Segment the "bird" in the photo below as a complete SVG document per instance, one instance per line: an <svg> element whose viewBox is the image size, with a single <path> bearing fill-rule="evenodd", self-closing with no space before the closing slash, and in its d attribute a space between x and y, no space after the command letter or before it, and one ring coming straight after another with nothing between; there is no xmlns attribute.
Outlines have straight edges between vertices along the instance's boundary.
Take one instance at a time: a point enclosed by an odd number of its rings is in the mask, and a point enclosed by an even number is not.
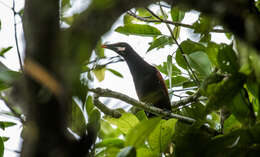
<svg viewBox="0 0 260 157"><path fill-rule="evenodd" d="M108 44L104 44L100 47L107 49L109 49L115 52L119 55L123 57L127 64L131 73L135 87L136 92L138 97L140 101L145 103L156 107L167 111L171 111L171 104L167 88L164 80L161 74L157 68L153 66L148 63L140 56L138 54L128 43L124 42L120 42L118 43ZM156 115L149 113L146 112L147 116L149 117L153 117Z"/></svg>

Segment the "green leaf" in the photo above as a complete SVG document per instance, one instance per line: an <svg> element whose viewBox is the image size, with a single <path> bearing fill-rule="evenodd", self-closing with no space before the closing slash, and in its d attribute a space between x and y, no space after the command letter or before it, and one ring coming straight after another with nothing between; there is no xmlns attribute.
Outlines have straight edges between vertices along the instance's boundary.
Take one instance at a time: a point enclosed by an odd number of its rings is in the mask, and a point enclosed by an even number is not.
<svg viewBox="0 0 260 157"><path fill-rule="evenodd" d="M174 37L177 41L178 39L180 34L181 28L182 27L176 26L175 26L173 30Z"/></svg>
<svg viewBox="0 0 260 157"><path fill-rule="evenodd" d="M171 141L171 139L175 129L175 123L178 121L175 119L170 119L168 120L161 120L160 122L154 130L150 135L148 139L148 142L153 151L160 153L164 152L168 145Z"/></svg>
<svg viewBox="0 0 260 157"><path fill-rule="evenodd" d="M161 31L156 28L152 26L143 24L125 24L124 26L120 26L115 29L116 32L127 35L132 35L145 36L152 37L156 36L161 35Z"/></svg>
<svg viewBox="0 0 260 157"><path fill-rule="evenodd" d="M193 24L194 32L195 33L208 34L214 25L212 21L212 20L205 16L201 15L200 15L199 19Z"/></svg>
<svg viewBox="0 0 260 157"><path fill-rule="evenodd" d="M124 140L117 138L107 138L105 139L104 139L100 142L95 145L96 148L108 147L112 147L123 148L124 146Z"/></svg>
<svg viewBox="0 0 260 157"><path fill-rule="evenodd" d="M220 45L217 44L213 42L209 42L207 45L206 49L205 51L209 58L213 66L214 65L216 67L218 67L218 62L217 58L219 50Z"/></svg>
<svg viewBox="0 0 260 157"><path fill-rule="evenodd" d="M139 124L139 120L138 119L135 115L128 113L123 113L121 117L117 119L115 118L113 118L107 117L106 120L111 123L117 126L121 132L122 131L125 135L126 134L133 128L138 124Z"/></svg>
<svg viewBox="0 0 260 157"><path fill-rule="evenodd" d="M97 44L95 50L95 54L96 54L98 58L102 58L105 57L104 52L104 48L102 48L102 40L100 39Z"/></svg>
<svg viewBox="0 0 260 157"><path fill-rule="evenodd" d="M149 43L150 46L147 51L148 52L156 48L157 50L161 48L163 48L167 45L172 45L174 43L171 37L163 35L163 36L158 37L160 38L154 38L156 39Z"/></svg>
<svg viewBox="0 0 260 157"><path fill-rule="evenodd" d="M172 76L171 78L172 74L172 57L173 56L169 55L167 57L167 70L169 81L169 87L171 90L172 86L172 82L171 84L172 80Z"/></svg>
<svg viewBox="0 0 260 157"><path fill-rule="evenodd" d="M101 126L99 134L99 136L101 139L112 138L116 138L120 135L122 134L120 130L117 128L113 128L108 122L101 119Z"/></svg>
<svg viewBox="0 0 260 157"><path fill-rule="evenodd" d="M100 127L101 123L100 122L101 116L100 112L96 109L94 109L88 117L87 131L88 133L92 133L93 138L92 136L93 142L92 140L93 144L95 142L99 131L101 126Z"/></svg>
<svg viewBox="0 0 260 157"><path fill-rule="evenodd" d="M3 157L4 153L4 143L1 136L0 137L0 157Z"/></svg>
<svg viewBox="0 0 260 157"><path fill-rule="evenodd" d="M71 115L69 121L69 128L75 133L79 135L81 135L85 133L86 129L86 123L85 118L82 111L76 102L73 100L71 108L72 108Z"/></svg>
<svg viewBox="0 0 260 157"><path fill-rule="evenodd" d="M7 137L2 137L3 142L5 142L9 140L11 138Z"/></svg>
<svg viewBox="0 0 260 157"><path fill-rule="evenodd" d="M229 116L229 118L224 121L224 134L227 134L233 131L242 127L241 123L237 120L236 119L234 115L232 114L233 115Z"/></svg>
<svg viewBox="0 0 260 157"><path fill-rule="evenodd" d="M160 154L155 152L155 151L150 150L152 149L145 148L141 147L143 148L138 148L137 151L137 157L156 157L160 156Z"/></svg>
<svg viewBox="0 0 260 157"><path fill-rule="evenodd" d="M181 11L178 7L172 7L171 12L171 16L173 21L176 22L181 22L183 19L185 15L185 12Z"/></svg>
<svg viewBox="0 0 260 157"><path fill-rule="evenodd" d="M0 121L0 128L4 130L6 129L4 128L10 127L16 125L16 123L7 121Z"/></svg>
<svg viewBox="0 0 260 157"><path fill-rule="evenodd" d="M126 24L131 24L134 22L132 21L137 21L137 19L132 16L128 15L130 14L125 14L123 20L125 25Z"/></svg>
<svg viewBox="0 0 260 157"><path fill-rule="evenodd" d="M106 70L110 71L110 72L119 77L123 78L123 75L119 72L113 69L107 68Z"/></svg>
<svg viewBox="0 0 260 157"><path fill-rule="evenodd" d="M164 75L168 75L167 66L167 62L163 62L163 64L158 66L157 67L161 73L166 74ZM177 68L173 63L172 66L172 76L180 75L181 74L181 70Z"/></svg>
<svg viewBox="0 0 260 157"><path fill-rule="evenodd" d="M203 51L205 51L205 47L203 45L196 42L192 41L188 39L188 40L183 41L180 45L180 47L181 47L184 54L189 55L192 53L199 51L205 52ZM176 61L179 66L185 69L187 69L187 63L185 61L184 57L181 52L180 48L178 48L176 52Z"/></svg>
<svg viewBox="0 0 260 157"><path fill-rule="evenodd" d="M138 111L136 114L136 117L141 121L145 120L149 120L148 119L145 112L143 111L145 110L140 110L142 111Z"/></svg>
<svg viewBox="0 0 260 157"><path fill-rule="evenodd" d="M239 68L238 59L231 45L222 44L219 50L218 57L217 55L218 64L223 72L227 72L233 74L238 72Z"/></svg>
<svg viewBox="0 0 260 157"><path fill-rule="evenodd" d="M136 149L134 147L130 146L127 147L123 149L118 153L116 157L136 157Z"/></svg>
<svg viewBox="0 0 260 157"><path fill-rule="evenodd" d="M196 70L195 72L196 72L203 78L204 78L210 74L211 72L211 63L208 57L205 53L201 51L196 51L198 52L195 52L191 54L187 58L192 68Z"/></svg>
<svg viewBox="0 0 260 157"><path fill-rule="evenodd" d="M85 110L86 108L87 115L90 115L94 108L93 100L92 96L89 95L87 98L86 103Z"/></svg>
<svg viewBox="0 0 260 157"><path fill-rule="evenodd" d="M10 46L6 48L2 48L0 51L0 56L4 57L4 54L10 50L11 48L12 50L12 46Z"/></svg>
<svg viewBox="0 0 260 157"><path fill-rule="evenodd" d="M189 81L189 79L185 77L181 76L174 76L170 79L172 79L172 85L170 86L174 87L183 86L183 84ZM169 87L169 80L168 78L165 82L168 87Z"/></svg>
<svg viewBox="0 0 260 157"><path fill-rule="evenodd" d="M160 121L161 120L158 116L157 118L153 118L146 120L142 121L129 131L126 136L126 146L135 146L133 147L137 148L143 145L145 141L149 136L151 132L155 129L157 125Z"/></svg>
<svg viewBox="0 0 260 157"><path fill-rule="evenodd" d="M95 157L116 157L116 156L120 150L119 148L115 147L107 147L107 148L101 151L96 154L95 153Z"/></svg>
<svg viewBox="0 0 260 157"><path fill-rule="evenodd" d="M102 69L97 69L93 70L93 72L99 82L103 81L105 77L105 74L106 68L100 68Z"/></svg>
<svg viewBox="0 0 260 157"><path fill-rule="evenodd" d="M67 6L71 7L70 0L62 0L62 4L61 2L62 6L63 7Z"/></svg>

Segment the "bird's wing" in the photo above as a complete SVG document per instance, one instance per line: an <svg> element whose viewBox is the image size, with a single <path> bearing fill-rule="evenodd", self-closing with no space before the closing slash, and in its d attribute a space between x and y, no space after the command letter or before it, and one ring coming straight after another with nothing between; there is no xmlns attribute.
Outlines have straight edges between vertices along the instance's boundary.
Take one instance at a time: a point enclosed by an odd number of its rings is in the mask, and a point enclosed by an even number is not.
<svg viewBox="0 0 260 157"><path fill-rule="evenodd" d="M165 82L161 74L157 68L155 68L156 70L156 75L159 81L159 83L163 90L164 95L168 97L169 96L167 87L166 86Z"/></svg>

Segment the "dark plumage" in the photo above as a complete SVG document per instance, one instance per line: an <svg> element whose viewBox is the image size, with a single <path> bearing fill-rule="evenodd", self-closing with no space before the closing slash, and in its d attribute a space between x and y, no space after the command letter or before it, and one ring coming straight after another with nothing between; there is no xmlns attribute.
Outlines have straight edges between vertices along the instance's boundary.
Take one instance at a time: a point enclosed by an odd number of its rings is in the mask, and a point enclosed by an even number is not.
<svg viewBox="0 0 260 157"><path fill-rule="evenodd" d="M132 75L135 86L136 92L140 101L150 104L162 109L171 110L171 105L167 89L164 81L159 71L153 66L149 64L140 57L133 49L130 45L126 43L120 42L121 43L109 44L104 45L101 47L106 48L114 51L118 54L124 58L127 63L129 68Z"/></svg>

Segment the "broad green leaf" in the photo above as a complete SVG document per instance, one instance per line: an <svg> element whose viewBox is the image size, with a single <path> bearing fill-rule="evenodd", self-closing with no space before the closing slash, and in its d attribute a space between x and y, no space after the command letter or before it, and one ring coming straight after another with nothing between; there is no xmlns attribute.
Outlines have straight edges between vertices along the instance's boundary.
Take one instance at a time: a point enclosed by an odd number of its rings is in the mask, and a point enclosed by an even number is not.
<svg viewBox="0 0 260 157"><path fill-rule="evenodd" d="M147 51L148 52L156 48L157 50L161 48L163 48L167 45L172 45L174 43L171 37L163 35L164 36L159 36L161 37L157 38L148 44L150 45L150 46Z"/></svg>
<svg viewBox="0 0 260 157"><path fill-rule="evenodd" d="M4 130L6 129L4 128L10 127L16 125L16 123L7 121L0 121L0 128Z"/></svg>
<svg viewBox="0 0 260 157"><path fill-rule="evenodd" d="M117 138L107 138L105 139L104 139L100 142L95 145L96 148L107 147L112 147L123 148L124 146L124 140Z"/></svg>
<svg viewBox="0 0 260 157"><path fill-rule="evenodd" d="M217 58L219 50L220 45L217 44L213 42L209 42L207 45L206 49L205 51L209 58L213 66L214 65L216 67L218 67L218 62Z"/></svg>
<svg viewBox="0 0 260 157"><path fill-rule="evenodd" d="M233 114L236 118L238 120L245 126L252 126L255 122L254 112L253 114L249 107L251 105L248 101L245 91L242 89L234 98L232 103L231 103L227 106L228 108Z"/></svg>
<svg viewBox="0 0 260 157"><path fill-rule="evenodd" d="M0 51L0 56L4 57L4 54L10 50L11 48L12 50L12 46L10 46L6 48L2 48Z"/></svg>
<svg viewBox="0 0 260 157"><path fill-rule="evenodd" d="M209 98L209 100L206 106L206 112L209 113L214 110L216 110L225 105L227 105L231 103L236 95L239 93L243 86L245 79L243 75L237 74L224 79L220 82L215 84L212 84L208 85L207 89L207 93Z"/></svg>
<svg viewBox="0 0 260 157"><path fill-rule="evenodd" d="M126 24L131 24L134 22L132 21L137 21L137 19L132 16L128 15L130 14L125 14L123 20L125 25Z"/></svg>
<svg viewBox="0 0 260 157"><path fill-rule="evenodd" d="M233 131L242 127L242 124L237 120L236 119L234 115L232 114L233 115L229 116L229 118L224 121L224 134L227 134Z"/></svg>
<svg viewBox="0 0 260 157"><path fill-rule="evenodd" d="M136 125L140 123L139 122L138 118L134 115L130 113L123 113L121 117L117 119L115 118L113 118L107 117L106 120L111 123L117 126L121 132L122 131L125 135L126 134L132 129L135 128Z"/></svg>
<svg viewBox="0 0 260 157"><path fill-rule="evenodd" d="M172 7L171 12L171 16L173 21L176 22L181 22L183 19L185 15L185 12L181 11L178 7Z"/></svg>
<svg viewBox="0 0 260 157"><path fill-rule="evenodd" d="M153 118L146 120L142 121L139 123L126 134L126 146L135 146L133 147L137 148L143 145L145 141L149 136L150 134L156 127L160 121L161 120L158 116L157 118Z"/></svg>
<svg viewBox="0 0 260 157"><path fill-rule="evenodd" d="M152 149L145 148L141 147L143 148L138 148L137 151L137 157L156 157L160 156L159 153L155 153L157 152L150 150Z"/></svg>
<svg viewBox="0 0 260 157"><path fill-rule="evenodd" d="M100 68L102 69L97 69L93 70L93 72L99 82L103 81L105 77L105 74L106 68Z"/></svg>
<svg viewBox="0 0 260 157"><path fill-rule="evenodd" d="M0 157L3 157L4 153L4 149L6 149L4 147L4 143L1 136L0 137Z"/></svg>
<svg viewBox="0 0 260 157"><path fill-rule="evenodd" d="M238 59L231 45L222 44L219 50L217 58L218 62L218 64L223 72L227 72L233 74L238 72L239 68Z"/></svg>
<svg viewBox="0 0 260 157"><path fill-rule="evenodd" d="M202 78L204 78L210 74L211 72L211 63L208 57L205 53L201 51L196 51L198 52L195 52L189 55L187 58L192 68L196 70L195 72L199 74Z"/></svg>
<svg viewBox="0 0 260 157"><path fill-rule="evenodd" d="M193 24L194 32L195 33L208 34L212 28L214 24L213 23L211 19L205 16L200 15L199 19Z"/></svg>
<svg viewBox="0 0 260 157"><path fill-rule="evenodd" d="M198 121L202 121L205 120L206 117L204 113L205 111L205 106L202 104L198 102L194 102L192 103L191 103L190 107L183 108L180 112L179 110L179 114L192 118Z"/></svg>
<svg viewBox="0 0 260 157"><path fill-rule="evenodd" d="M2 136L3 143L4 142L5 142L9 140L11 138Z"/></svg>
<svg viewBox="0 0 260 157"><path fill-rule="evenodd" d="M172 57L173 56L169 55L167 57L167 70L169 81L169 87L171 90L172 86L172 76L171 78L172 74Z"/></svg>
<svg viewBox="0 0 260 157"><path fill-rule="evenodd" d="M110 138L117 138L118 136L122 134L120 130L118 128L114 128L106 121L102 119L101 120L101 126L99 134L99 138L103 139Z"/></svg>
<svg viewBox="0 0 260 157"><path fill-rule="evenodd" d="M188 39L188 40L183 41L180 45L181 48L185 56L186 55L190 55L190 54L195 52L200 51L204 52L205 51L205 47L201 44L195 42ZM187 64L182 53L181 52L180 48L178 48L176 52L176 63L181 67L185 69L187 69Z"/></svg>
<svg viewBox="0 0 260 157"><path fill-rule="evenodd" d="M91 133L89 132L91 132L93 137L92 136L93 142L92 140L93 144L96 140L98 133L100 129L100 124L101 126L100 122L101 116L100 112L96 109L94 109L88 117L87 132Z"/></svg>
<svg viewBox="0 0 260 157"><path fill-rule="evenodd" d="M160 70L161 74L162 73L166 75L168 75L167 68L167 62L163 62L163 64L156 67ZM180 75L181 74L181 70L177 68L173 63L172 66L172 76Z"/></svg>
<svg viewBox="0 0 260 157"><path fill-rule="evenodd" d="M81 134L85 133L86 129L86 123L85 118L82 111L76 102L73 100L71 108L71 115L69 121L69 128L75 133L79 135L83 135Z"/></svg>
<svg viewBox="0 0 260 157"><path fill-rule="evenodd" d="M123 78L123 75L119 72L113 69L107 68L106 70L110 71L110 72L119 77Z"/></svg>
<svg viewBox="0 0 260 157"><path fill-rule="evenodd" d="M135 147L129 146L123 149L118 153L116 157L136 157L136 151Z"/></svg>
<svg viewBox="0 0 260 157"><path fill-rule="evenodd" d="M121 33L127 35L132 35L145 36L152 37L156 36L161 35L161 31L156 28L152 26L143 24L125 24L127 25L117 27L115 30L116 32Z"/></svg>
<svg viewBox="0 0 260 157"><path fill-rule="evenodd" d="M170 142L171 142L172 136L174 132L175 128L175 123L178 121L175 119L171 119L167 120L161 120L160 122L154 130L150 135L148 139L148 142L153 151L160 153L164 152Z"/></svg>
<svg viewBox="0 0 260 157"><path fill-rule="evenodd" d="M94 108L93 100L92 96L89 95L87 98L86 103L85 110L86 108L87 115L90 115Z"/></svg>

